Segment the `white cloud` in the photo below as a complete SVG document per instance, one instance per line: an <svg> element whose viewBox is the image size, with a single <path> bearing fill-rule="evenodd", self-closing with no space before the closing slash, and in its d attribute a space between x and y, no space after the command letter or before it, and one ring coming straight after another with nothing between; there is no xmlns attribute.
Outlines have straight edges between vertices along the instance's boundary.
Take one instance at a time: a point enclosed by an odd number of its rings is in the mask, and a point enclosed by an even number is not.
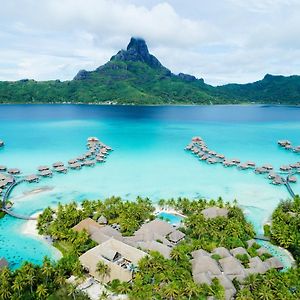
<svg viewBox="0 0 300 300"><path fill-rule="evenodd" d="M266 73L300 74L299 36L300 32L300 0L235 0L213 1L179 0L166 1L154 0L149 1L143 0L52 0L46 1L24 0L15 0L7 1L1 0L0 21L0 36L1 40L0 51L0 80L14 80L27 77L40 80L53 79L71 79L80 68L91 70L104 63L121 48L125 48L131 36L145 37L151 51L172 71L191 73L203 78L210 83L216 84L230 82L245 82L259 79Z"/></svg>

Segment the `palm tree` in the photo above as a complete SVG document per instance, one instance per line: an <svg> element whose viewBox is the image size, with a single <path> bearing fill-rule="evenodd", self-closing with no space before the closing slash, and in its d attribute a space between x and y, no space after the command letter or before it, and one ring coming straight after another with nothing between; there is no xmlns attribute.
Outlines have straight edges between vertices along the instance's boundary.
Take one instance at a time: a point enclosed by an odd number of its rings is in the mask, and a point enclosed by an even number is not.
<svg viewBox="0 0 300 300"><path fill-rule="evenodd" d="M49 258L45 257L43 263L41 270L42 274L44 275L46 279L46 284L52 275L54 270L50 260Z"/></svg>
<svg viewBox="0 0 300 300"><path fill-rule="evenodd" d="M96 271L102 280L106 277L110 275L110 269L108 265L106 264L101 260L97 263L96 267Z"/></svg>
<svg viewBox="0 0 300 300"><path fill-rule="evenodd" d="M200 295L199 294L200 290L197 284L196 284L192 281L190 280L186 282L185 281L184 286L185 286L184 291L186 295L187 297L188 295L188 299L190 299L194 296Z"/></svg>
<svg viewBox="0 0 300 300"><path fill-rule="evenodd" d="M38 285L38 286L36 290L36 294L39 300L40 299L46 299L48 295L48 290L45 284L42 284Z"/></svg>
<svg viewBox="0 0 300 300"><path fill-rule="evenodd" d="M12 287L15 292L20 296L21 296L21 292L23 291L24 287L24 282L23 277L22 277L19 275L17 275L14 280L13 283Z"/></svg>

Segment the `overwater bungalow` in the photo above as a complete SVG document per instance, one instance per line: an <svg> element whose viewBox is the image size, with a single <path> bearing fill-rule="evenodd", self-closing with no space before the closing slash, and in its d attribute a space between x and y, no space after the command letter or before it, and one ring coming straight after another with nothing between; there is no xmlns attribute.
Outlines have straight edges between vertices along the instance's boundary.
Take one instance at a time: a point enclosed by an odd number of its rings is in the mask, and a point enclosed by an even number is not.
<svg viewBox="0 0 300 300"><path fill-rule="evenodd" d="M76 163L71 164L70 163L69 168L74 169L81 169L82 166L81 163L76 162Z"/></svg>
<svg viewBox="0 0 300 300"><path fill-rule="evenodd" d="M78 156L76 160L78 161L82 161L85 160L86 157L83 155L79 156Z"/></svg>
<svg viewBox="0 0 300 300"><path fill-rule="evenodd" d="M273 170L273 166L269 164L266 164L261 167L269 171Z"/></svg>
<svg viewBox="0 0 300 300"><path fill-rule="evenodd" d="M99 139L96 137L90 137L86 140L89 142L99 142Z"/></svg>
<svg viewBox="0 0 300 300"><path fill-rule="evenodd" d="M225 166L223 167L231 167L235 165L235 163L230 160L224 160L222 164Z"/></svg>
<svg viewBox="0 0 300 300"><path fill-rule="evenodd" d="M300 151L300 146L297 146L293 148L293 151L297 153L299 153Z"/></svg>
<svg viewBox="0 0 300 300"><path fill-rule="evenodd" d="M20 169L16 168L10 168L12 169L8 169L7 171L9 174L16 175L21 173Z"/></svg>
<svg viewBox="0 0 300 300"><path fill-rule="evenodd" d="M239 160L241 159L235 158L230 160L232 161L232 162L236 164L240 164L241 161Z"/></svg>
<svg viewBox="0 0 300 300"><path fill-rule="evenodd" d="M268 170L264 168L260 167L256 167L258 168L255 168L255 173L260 174L268 173Z"/></svg>
<svg viewBox="0 0 300 300"><path fill-rule="evenodd" d="M243 163L239 165L238 168L242 170L245 170L251 167L247 164L245 163Z"/></svg>
<svg viewBox="0 0 300 300"><path fill-rule="evenodd" d="M194 154L196 154L200 152L200 149L196 148L194 148L193 151ZM101 153L105 153L103 152L101 151Z"/></svg>
<svg viewBox="0 0 300 300"><path fill-rule="evenodd" d="M280 170L286 172L291 170L291 167L287 165L282 165L281 167L280 165Z"/></svg>
<svg viewBox="0 0 300 300"><path fill-rule="evenodd" d="M97 155L96 160L98 162L105 162L105 159L101 157L98 157Z"/></svg>
<svg viewBox="0 0 300 300"><path fill-rule="evenodd" d="M102 148L100 151L101 153L106 154L107 152L106 148Z"/></svg>
<svg viewBox="0 0 300 300"><path fill-rule="evenodd" d="M207 154L204 155L199 159L203 160L207 160L209 157L209 155L205 155Z"/></svg>
<svg viewBox="0 0 300 300"><path fill-rule="evenodd" d="M216 154L216 157L220 159L225 159L225 155L221 154Z"/></svg>
<svg viewBox="0 0 300 300"><path fill-rule="evenodd" d="M52 177L53 174L52 171L48 170L43 170L45 171L41 171L39 174L40 176L45 177Z"/></svg>
<svg viewBox="0 0 300 300"><path fill-rule="evenodd" d="M280 185L284 184L284 182L283 178L277 175L274 179L272 183L275 185Z"/></svg>
<svg viewBox="0 0 300 300"><path fill-rule="evenodd" d="M0 165L0 171L6 171L7 169L7 167L3 165Z"/></svg>
<svg viewBox="0 0 300 300"><path fill-rule="evenodd" d="M270 173L269 171L268 177L269 179L273 179L277 176L278 176L275 172L271 171Z"/></svg>
<svg viewBox="0 0 300 300"><path fill-rule="evenodd" d="M298 162L296 163L288 165L293 169L295 169L300 168L300 163Z"/></svg>
<svg viewBox="0 0 300 300"><path fill-rule="evenodd" d="M1 189L5 188L8 183L6 180L2 180L4 181L0 181L0 187Z"/></svg>
<svg viewBox="0 0 300 300"><path fill-rule="evenodd" d="M83 162L83 165L91 167L95 165L95 161L93 160L86 160L87 161Z"/></svg>
<svg viewBox="0 0 300 300"><path fill-rule="evenodd" d="M207 162L210 164L214 164L218 162L219 161L215 158L213 158L211 157L207 159Z"/></svg>
<svg viewBox="0 0 300 300"><path fill-rule="evenodd" d="M291 142L287 140L279 140L278 143L280 146L285 147L287 145L291 145Z"/></svg>
<svg viewBox="0 0 300 300"><path fill-rule="evenodd" d="M209 151L208 154L214 156L216 156L217 153L214 151Z"/></svg>
<svg viewBox="0 0 300 300"><path fill-rule="evenodd" d="M197 136L195 137L193 137L192 140L194 142L198 142L202 141L202 138Z"/></svg>
<svg viewBox="0 0 300 300"><path fill-rule="evenodd" d="M104 148L105 147L107 151L112 151L113 150L110 146L106 146L105 144Z"/></svg>
<svg viewBox="0 0 300 300"><path fill-rule="evenodd" d="M92 153L89 151L87 152L83 155L87 158L92 156Z"/></svg>
<svg viewBox="0 0 300 300"><path fill-rule="evenodd" d="M251 167L255 167L256 165L256 163L252 161L248 161L244 163Z"/></svg>
<svg viewBox="0 0 300 300"><path fill-rule="evenodd" d="M186 150L191 150L193 148L193 144L190 144L186 146L185 149Z"/></svg>
<svg viewBox="0 0 300 300"><path fill-rule="evenodd" d="M70 159L68 162L69 165L73 164L77 162L77 159Z"/></svg>
<svg viewBox="0 0 300 300"><path fill-rule="evenodd" d="M4 145L4 141L2 140L0 140L0 147L3 147Z"/></svg>
<svg viewBox="0 0 300 300"><path fill-rule="evenodd" d="M294 183L298 182L297 181L297 178L294 176L290 176L287 178L289 182Z"/></svg>
<svg viewBox="0 0 300 300"><path fill-rule="evenodd" d="M64 165L64 163L62 162L56 162L55 164L54 162L52 166L55 168L59 167L63 167Z"/></svg>
<svg viewBox="0 0 300 300"><path fill-rule="evenodd" d="M67 173L67 168L63 167L65 166L62 166L55 168L55 171L59 173Z"/></svg>
<svg viewBox="0 0 300 300"><path fill-rule="evenodd" d="M40 171L45 171L51 169L47 166L40 166L36 169L38 169L38 171L42 172Z"/></svg>
<svg viewBox="0 0 300 300"><path fill-rule="evenodd" d="M38 182L39 181L39 177L37 175L33 174L31 175L29 175L25 177L25 180L30 183Z"/></svg>
<svg viewBox="0 0 300 300"><path fill-rule="evenodd" d="M287 150L291 150L292 148L292 146L290 145L286 145L283 147Z"/></svg>

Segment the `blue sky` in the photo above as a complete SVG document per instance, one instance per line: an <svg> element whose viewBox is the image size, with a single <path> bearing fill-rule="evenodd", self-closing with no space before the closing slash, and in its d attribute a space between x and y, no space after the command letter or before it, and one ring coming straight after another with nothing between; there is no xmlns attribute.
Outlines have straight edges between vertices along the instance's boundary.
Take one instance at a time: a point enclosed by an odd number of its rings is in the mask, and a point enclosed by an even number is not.
<svg viewBox="0 0 300 300"><path fill-rule="evenodd" d="M0 80L18 80L24 78L33 78L37 80L59 79L64 80L72 79L80 69L92 70L104 63L121 48L125 48L131 36L143 37L147 42L151 52L167 67L175 73L184 72L203 78L208 83L216 85L231 82L249 82L261 79L266 73L287 75L300 74L300 0L294 0L174 0L170 1L148 0L32 0L1 0L0 19Z"/></svg>

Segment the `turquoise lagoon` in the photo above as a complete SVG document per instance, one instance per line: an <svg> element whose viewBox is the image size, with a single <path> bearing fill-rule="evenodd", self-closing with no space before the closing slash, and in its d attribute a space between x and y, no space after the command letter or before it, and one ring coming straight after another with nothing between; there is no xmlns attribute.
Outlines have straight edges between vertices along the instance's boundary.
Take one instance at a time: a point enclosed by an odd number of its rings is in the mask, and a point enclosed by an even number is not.
<svg viewBox="0 0 300 300"><path fill-rule="evenodd" d="M13 192L14 210L19 213L30 215L48 206L55 206L60 202L81 201L85 199L101 199L114 195L133 200L138 196L148 197L155 202L161 198L182 197L198 198L203 197L210 199L221 196L228 201L237 200L244 210L248 219L252 221L257 231L261 232L263 222L267 221L274 208L281 199L285 199L290 196L284 186L272 186L263 175L256 175L250 171L240 171L234 168L225 168L220 165L208 165L198 160L183 149L193 136L198 135L204 138L209 147L232 158L237 157L242 160L253 160L259 164L270 163L277 167L283 164L299 161L300 156L277 147L277 139L289 139L295 144L300 144L300 108L283 106L205 106L167 107L64 105L2 105L0 109L0 138L7 144L0 152L0 164L20 168L24 174L34 173L39 165L51 164L57 161L67 161L86 151L85 146L87 137L96 136L114 149L105 164L100 164L93 168L86 168L79 171L70 171L67 175L58 174L37 184L21 184ZM5 256L13 267L18 267L25 259L39 264L45 255L56 257L57 253L43 241L22 233L25 222L6 216L0 223L0 257ZM300 193L300 184L294 184L293 188L296 193Z"/></svg>

